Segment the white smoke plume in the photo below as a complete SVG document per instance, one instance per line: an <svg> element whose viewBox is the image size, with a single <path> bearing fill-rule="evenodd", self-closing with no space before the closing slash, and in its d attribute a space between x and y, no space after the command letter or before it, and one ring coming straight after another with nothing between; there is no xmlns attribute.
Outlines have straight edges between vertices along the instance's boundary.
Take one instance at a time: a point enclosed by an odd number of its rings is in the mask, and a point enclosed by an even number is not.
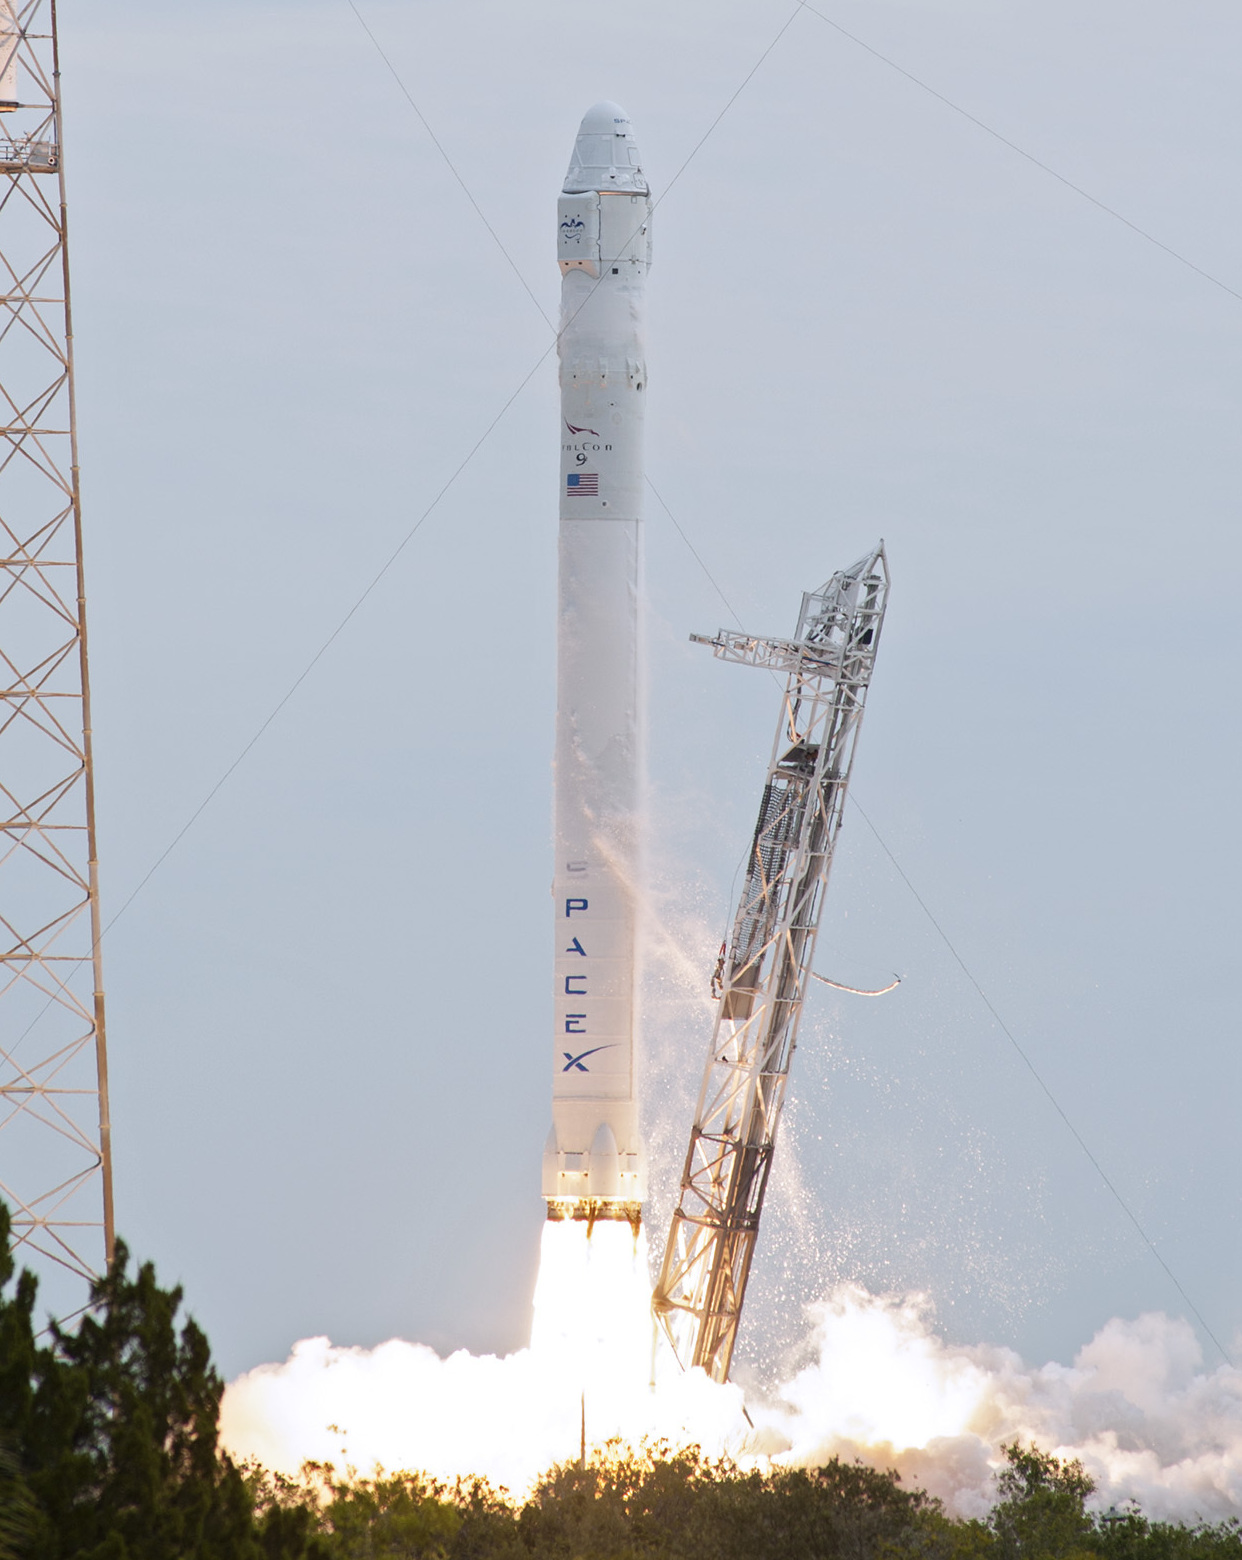
<svg viewBox="0 0 1242 1560"><path fill-rule="evenodd" d="M582 1223L547 1223L544 1230L530 1347L503 1358L458 1352L444 1360L426 1346L393 1340L373 1350L334 1348L325 1337L298 1342L286 1363L256 1368L229 1386L223 1405L222 1438L235 1457L256 1459L272 1470L295 1474L305 1460L358 1468L419 1469L443 1478L477 1474L520 1493L541 1471L579 1452L584 1422L592 1446L617 1436L629 1443L660 1437L722 1449L739 1441L746 1426L738 1387L719 1388L700 1372L683 1375L666 1356L655 1357L645 1234L635 1237L626 1223L598 1223L590 1235Z"/></svg>
<svg viewBox="0 0 1242 1560"><path fill-rule="evenodd" d="M647 1244L622 1225L546 1224L530 1347L503 1358L457 1352L444 1359L424 1345L394 1340L373 1350L333 1347L325 1337L298 1342L285 1364L261 1366L229 1385L223 1404L222 1435L230 1452L294 1475L306 1459L359 1470L421 1470L444 1479L478 1474L520 1496L552 1463L577 1456L584 1420L588 1445L661 1439L752 1464L817 1465L833 1455L899 1471L907 1486L928 1489L956 1516L981 1516L992 1504L1002 1445L1018 1437L1062 1458L1079 1457L1098 1486L1093 1503L1103 1508L1136 1500L1149 1517L1191 1520L1242 1516L1242 1372L1225 1365L1208 1372L1189 1324L1158 1313L1108 1322L1068 1364L1028 1365L1008 1348L948 1344L936 1331L933 1304L922 1294L878 1294L824 1277L858 1270L857 1252L834 1253L818 1239L824 1221L799 1182L797 1146L786 1133L766 1217L769 1262L784 1233L807 1250L775 1311L798 1321L793 1295L819 1279L829 1293L802 1312L802 1337L780 1337L747 1367L758 1382L745 1401L738 1385L716 1386L699 1371L684 1374L653 1338ZM712 1011L703 972L711 969L721 933L711 914L688 909L711 898L681 876L654 894L646 922L645 1010L661 1044L646 1057L652 1207L672 1206ZM782 1357L808 1362L783 1373L772 1361ZM764 1308L752 1282L751 1321Z"/></svg>
<svg viewBox="0 0 1242 1560"><path fill-rule="evenodd" d="M1068 1365L1029 1367L1009 1349L951 1346L936 1334L925 1297L872 1296L856 1286L842 1286L809 1310L811 1363L748 1407L748 1424L739 1387L714 1385L699 1371L683 1374L664 1351L653 1351L645 1243L620 1225L549 1224L545 1231L531 1347L503 1358L456 1353L444 1359L426 1346L394 1340L373 1350L336 1348L323 1338L302 1341L284 1364L259 1367L230 1385L225 1397L221 1432L230 1452L293 1474L306 1459L358 1468L419 1469L444 1478L480 1474L520 1495L548 1465L577 1455L584 1418L589 1444L661 1438L751 1462L816 1465L834 1454L900 1470L904 1481L941 1497L954 1515L983 1515L991 1504L1002 1443L1020 1437L1062 1457L1079 1457L1097 1482L1097 1505L1137 1501L1152 1518L1215 1519L1242 1513L1242 1372L1225 1366L1207 1373L1190 1325L1157 1313L1107 1323Z"/></svg>
<svg viewBox="0 0 1242 1560"><path fill-rule="evenodd" d="M1094 1504L1104 1507L1136 1501L1150 1517L1209 1520L1242 1514L1242 1372L1226 1365L1206 1373L1198 1341L1188 1323L1155 1313L1109 1321L1067 1366L1054 1362L1030 1368L1011 1349L951 1346L936 1336L925 1297L872 1296L846 1285L812 1309L815 1361L779 1388L772 1409L754 1417L788 1437L789 1449L779 1460L811 1465L833 1453L900 1470L905 1481L937 1494L955 1515L983 1516L994 1495L992 1472L1001 1461L1000 1445L1019 1437L1063 1458L1078 1457L1098 1484Z"/></svg>

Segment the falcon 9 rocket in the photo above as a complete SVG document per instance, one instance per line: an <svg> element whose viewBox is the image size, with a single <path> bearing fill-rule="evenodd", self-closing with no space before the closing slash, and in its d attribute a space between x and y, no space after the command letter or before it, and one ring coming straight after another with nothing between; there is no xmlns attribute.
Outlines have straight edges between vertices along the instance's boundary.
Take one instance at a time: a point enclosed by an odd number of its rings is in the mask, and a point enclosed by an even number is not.
<svg viewBox="0 0 1242 1560"><path fill-rule="evenodd" d="M604 101L584 116L559 204L561 448L555 791L553 1121L543 1159L542 1189L551 1219L625 1219L638 1227L646 1179L635 1095L636 900L641 849L639 818L643 726L639 637L643 416L646 393L643 298L650 259L651 198L628 117L619 106Z"/></svg>

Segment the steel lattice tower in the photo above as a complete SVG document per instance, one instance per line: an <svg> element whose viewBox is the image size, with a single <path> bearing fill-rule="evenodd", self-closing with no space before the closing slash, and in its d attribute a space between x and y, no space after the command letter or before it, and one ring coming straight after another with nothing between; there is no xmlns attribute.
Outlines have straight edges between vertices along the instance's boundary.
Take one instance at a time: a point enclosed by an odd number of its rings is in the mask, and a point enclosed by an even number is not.
<svg viewBox="0 0 1242 1560"><path fill-rule="evenodd" d="M882 545L814 593L805 594L793 639L760 638L729 630L696 641L711 645L719 658L785 675L784 699L732 935L712 984L719 1005L681 1184L652 1304L683 1367L700 1366L717 1381L727 1380L738 1329L830 871L888 596L888 564Z"/></svg>
<svg viewBox="0 0 1242 1560"><path fill-rule="evenodd" d="M83 1278L98 1272L113 1253L110 1144L87 652L61 112L55 0L0 0L0 516L0 1192L13 1214L13 1243L23 1258L35 1253Z"/></svg>

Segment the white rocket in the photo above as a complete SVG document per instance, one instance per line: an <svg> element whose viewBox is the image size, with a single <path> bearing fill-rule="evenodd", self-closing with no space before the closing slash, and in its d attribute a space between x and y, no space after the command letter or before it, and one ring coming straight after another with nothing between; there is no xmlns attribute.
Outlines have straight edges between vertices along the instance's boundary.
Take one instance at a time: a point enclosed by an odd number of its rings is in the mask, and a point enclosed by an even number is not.
<svg viewBox="0 0 1242 1560"><path fill-rule="evenodd" d="M550 1218L627 1219L637 1227L647 1180L635 1098L636 899L640 861L639 814L643 723L639 641L643 416L646 393L644 298L650 255L650 195L627 114L607 101L592 108L582 121L559 205L561 442L557 715L555 767L555 1016L553 1046L553 1124L544 1153L542 1187Z"/></svg>

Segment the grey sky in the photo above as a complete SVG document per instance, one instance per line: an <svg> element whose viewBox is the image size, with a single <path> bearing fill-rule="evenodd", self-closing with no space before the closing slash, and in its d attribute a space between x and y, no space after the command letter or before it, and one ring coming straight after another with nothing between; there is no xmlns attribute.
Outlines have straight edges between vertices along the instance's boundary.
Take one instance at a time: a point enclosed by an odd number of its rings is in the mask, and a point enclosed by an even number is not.
<svg viewBox="0 0 1242 1560"><path fill-rule="evenodd" d="M785 631L807 589L885 536L895 588L856 774L858 800L1222 1340L1242 1329L1237 1133L1238 373L1242 304L1109 218L809 14L800 14L657 209L651 295L649 473L745 625ZM540 1223L539 1158L546 1126L557 390L549 356L358 614L117 926L107 941L119 1228L187 1292L230 1375L313 1333L504 1350L524 1340ZM105 906L113 913L239 752L540 358L549 332L343 1L174 7L124 1L61 9ZM844 833L819 964L844 981L907 977L882 1003L818 996L795 1064L793 1120L757 1265L749 1360L794 1337L799 1307L837 1277L930 1289L947 1332L1065 1358L1109 1315L1181 1306L856 813ZM834 3L820 9L1223 281L1242 290L1236 171L1242 142L1241 20L1230 5ZM659 195L794 8L783 0L631 4L357 3L546 311L555 309L554 202L582 110L605 95L628 107ZM772 686L687 644L725 611L676 530L653 503L648 531L653 866L664 923L701 959L718 941L775 719ZM672 1102L652 1117L666 1195L705 1038L701 1010L655 965L647 1046Z"/></svg>

